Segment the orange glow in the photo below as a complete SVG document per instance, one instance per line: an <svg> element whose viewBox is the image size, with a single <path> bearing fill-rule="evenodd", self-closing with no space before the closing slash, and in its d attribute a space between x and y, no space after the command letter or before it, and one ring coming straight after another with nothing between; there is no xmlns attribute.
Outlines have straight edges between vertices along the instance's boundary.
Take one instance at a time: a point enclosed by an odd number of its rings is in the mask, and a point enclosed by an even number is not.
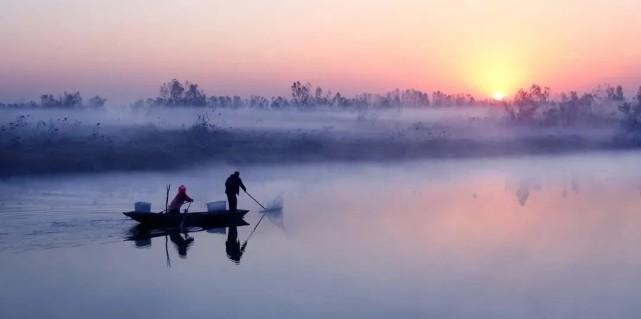
<svg viewBox="0 0 641 319"><path fill-rule="evenodd" d="M641 45L637 40L641 24L641 2L629 1L616 4L595 0L558 2L550 0L528 3L501 0L471 1L462 4L444 0L424 1L314 1L218 2L191 0L159 4L150 0L139 0L126 12L112 1L74 2L47 1L34 7L23 1L9 1L0 20L0 42L12 44L4 48L0 69L0 99L11 99L48 92L75 90L115 97L137 98L155 94L159 84L172 78L198 82L209 94L251 94L286 95L291 81L307 81L348 95L365 91L382 92L396 88L414 88L430 92L437 90L491 97L498 91L509 97L520 88L536 82L556 90L589 90L602 83L622 84L629 91L641 84ZM322 5L333 10L317 10Z"/></svg>

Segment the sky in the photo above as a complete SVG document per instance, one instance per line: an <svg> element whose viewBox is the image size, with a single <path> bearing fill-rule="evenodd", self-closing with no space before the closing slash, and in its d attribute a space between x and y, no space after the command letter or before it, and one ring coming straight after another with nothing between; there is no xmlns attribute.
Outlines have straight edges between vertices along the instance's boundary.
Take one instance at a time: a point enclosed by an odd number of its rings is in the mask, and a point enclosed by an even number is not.
<svg viewBox="0 0 641 319"><path fill-rule="evenodd" d="M209 95L288 95L291 81L307 81L331 90L351 94L362 92L382 92L396 88L414 88L426 91L467 92L483 98L500 93L510 96L519 88L535 83L551 87L553 91L588 90L603 84L622 84L627 92L633 92L641 83L641 0L563 0L514 1L502 0L350 0L258 0L252 1L155 0L0 0L0 102L36 98L41 94L80 90L85 96L98 94L118 103L157 95L160 84L173 78L198 82Z"/></svg>

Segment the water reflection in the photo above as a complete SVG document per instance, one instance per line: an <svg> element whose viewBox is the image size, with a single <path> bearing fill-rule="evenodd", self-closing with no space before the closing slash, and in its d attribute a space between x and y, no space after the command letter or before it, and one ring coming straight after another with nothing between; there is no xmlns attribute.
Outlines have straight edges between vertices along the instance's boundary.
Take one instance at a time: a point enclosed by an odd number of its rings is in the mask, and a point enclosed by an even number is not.
<svg viewBox="0 0 641 319"><path fill-rule="evenodd" d="M238 227L251 225L243 220L222 226L205 228L199 227L171 228L154 228L139 224L132 227L127 231L124 239L127 241L133 241L136 248L150 248L152 244L152 239L158 237L164 237L167 266L171 267L171 260L168 245L169 240L173 245L177 253L180 258L187 259L188 251L194 244L196 239L189 234L191 233L204 232L212 234L226 234L225 249L227 258L235 264L239 264L247 246L249 241L257 230L265 217L281 230L285 229L283 214L283 209L273 209L260 212L261 216L250 232L245 240L241 243L239 236Z"/></svg>
<svg viewBox="0 0 641 319"><path fill-rule="evenodd" d="M521 207L525 207L530 199L532 192L536 191L540 191L542 188L541 184L535 179L531 178L520 178L516 186L509 185L511 183L506 183L505 190L514 189L513 192L516 197L518 202Z"/></svg>
<svg viewBox="0 0 641 319"><path fill-rule="evenodd" d="M158 237L164 237L167 262L167 266L171 266L171 262L168 245L169 240L172 243L179 257L185 259L187 258L189 248L193 246L195 242L194 237L190 236L190 233L202 232L205 231L209 233L225 233L226 227L218 227L204 228L200 227L174 228L152 228L140 224L130 228L125 236L125 241L133 241L136 248L150 248L152 244L152 239ZM243 222L236 223L228 227L228 243L232 239L237 239L238 233L237 228L240 226L246 226L250 224ZM239 262L241 254L230 254L230 245L226 245L227 254L232 261ZM240 243L238 249L240 252Z"/></svg>
<svg viewBox="0 0 641 319"><path fill-rule="evenodd" d="M187 252L188 248L192 245L194 240L187 232L183 233L176 229L169 231L169 238L174 245L178 253L181 258L187 258Z"/></svg>
<svg viewBox="0 0 641 319"><path fill-rule="evenodd" d="M228 235L225 244L227 256L230 260L237 264L239 264L245 248L246 247L246 243L241 247L240 241L238 239L238 232L237 227L233 226L228 228Z"/></svg>
<svg viewBox="0 0 641 319"><path fill-rule="evenodd" d="M527 176L529 177L521 177L517 179L517 182L511 181L513 182L507 181L505 185L505 191L509 193L513 193L516 198L518 203L521 207L525 207L532 199L533 193L538 192L543 196L544 185L549 188L560 187L561 198L566 199L571 196L579 196L581 192L581 185L578 176L562 177L556 182L549 183L551 182L544 183L539 178ZM472 198L477 198L475 193Z"/></svg>
<svg viewBox="0 0 641 319"><path fill-rule="evenodd" d="M141 198L160 203L164 181L184 181L200 192L198 198L215 198L220 190L211 190L210 181L225 177L216 174L230 170L213 168L210 172L112 175L6 183L0 182L0 257L2 261L1 281L8 292L0 297L0 318L54 318L205 317L215 306L218 317L237 318L499 318L639 318L638 296L641 292L641 258L637 248L641 238L641 216L639 212L641 178L633 172L640 172L641 153L547 158L422 163L379 167L366 164L320 167L262 167L251 172L258 199L267 199L282 191L286 194L289 211L284 224L282 216L250 212L247 217L250 227L189 229L187 234L195 239L183 249L188 259L181 259L179 249L167 230L145 230L146 236L133 236L132 241L123 242L123 233L135 223L121 218L119 212ZM249 198L240 198L242 207L253 205ZM524 207L516 194L520 187L524 200ZM94 208L94 197L100 198L101 208ZM33 300L44 300L34 308Z"/></svg>

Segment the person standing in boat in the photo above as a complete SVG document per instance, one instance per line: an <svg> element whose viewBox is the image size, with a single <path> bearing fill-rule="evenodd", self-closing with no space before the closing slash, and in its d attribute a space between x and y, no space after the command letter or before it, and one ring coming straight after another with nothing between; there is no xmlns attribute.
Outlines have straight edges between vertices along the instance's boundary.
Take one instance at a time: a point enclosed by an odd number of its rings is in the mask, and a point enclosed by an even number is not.
<svg viewBox="0 0 641 319"><path fill-rule="evenodd" d="M186 202L193 202L193 199L188 196L186 192L186 188L183 184L178 188L178 192L172 201L168 208L168 213L179 214L181 206Z"/></svg>
<svg viewBox="0 0 641 319"><path fill-rule="evenodd" d="M227 196L229 208L230 211L235 212L237 209L237 196L241 187L246 193L246 188L241 179L240 178L240 174L237 170L233 174L228 177L225 183L225 192Z"/></svg>

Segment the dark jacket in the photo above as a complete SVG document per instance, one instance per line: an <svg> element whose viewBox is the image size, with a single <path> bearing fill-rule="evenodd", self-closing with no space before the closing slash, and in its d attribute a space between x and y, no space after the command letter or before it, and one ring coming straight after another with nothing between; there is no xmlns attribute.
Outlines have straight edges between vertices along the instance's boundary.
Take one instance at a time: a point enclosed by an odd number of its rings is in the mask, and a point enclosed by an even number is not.
<svg viewBox="0 0 641 319"><path fill-rule="evenodd" d="M235 174L231 174L227 179L225 183L225 193L229 194L233 194L235 195L239 194L239 189L242 188L246 192L246 188L243 183L239 176Z"/></svg>

